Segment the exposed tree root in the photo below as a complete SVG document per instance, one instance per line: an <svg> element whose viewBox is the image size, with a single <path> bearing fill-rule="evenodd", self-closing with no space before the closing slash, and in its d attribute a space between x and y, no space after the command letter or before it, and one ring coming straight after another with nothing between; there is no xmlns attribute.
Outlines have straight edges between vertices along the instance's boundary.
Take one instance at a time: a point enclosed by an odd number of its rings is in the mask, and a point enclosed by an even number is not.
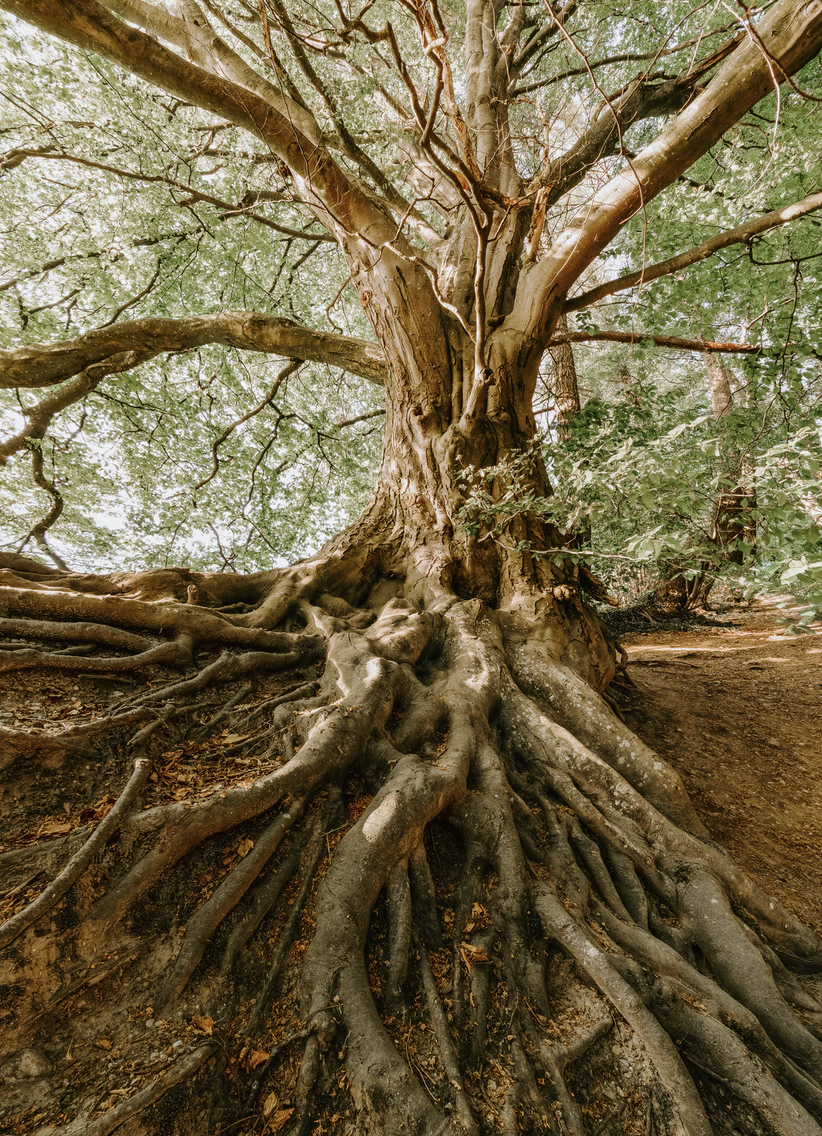
<svg viewBox="0 0 822 1136"><path fill-rule="evenodd" d="M3 856L14 881L4 903L24 906L0 928L8 981L21 991L9 1014L18 1040L9 1068L34 1046L90 1088L97 1074L64 1059L103 1028L115 1037L113 1072L144 1043L121 1024L164 1016L166 1035L190 1046L192 1030L218 1031L228 1056L228 1079L208 1082L209 1109L239 1131L264 1106L287 1133L344 1131L425 1136L505 1133L816 1136L822 1131L822 1010L812 976L822 970L822 946L811 931L758 889L708 836L674 772L634 737L587 684L534 640L507 637L506 622L488 607L415 582L413 602L395 594L366 608L319 589L330 576L314 565L309 573L272 584L276 600L254 610L307 623L305 634L239 626L207 611L188 627L179 606L123 598L45 590L10 588L12 610L32 613L0 621L0 632L13 639L95 644L128 653L110 658L36 652L30 674L82 661L88 683L96 671L189 665L200 641L231 647L184 679L159 679L94 718L47 736L6 729L0 741L40 770L43 786L83 767L94 777L123 776L123 753L136 764L125 790L92 834L67 836L68 863L35 899L25 896L64 846L43 840ZM52 1091L48 1132L106 1134L140 1111L147 1132L171 1131L149 1107L196 1072L219 1047L209 1040L102 1115ZM161 771L182 753L204 789L159 800ZM158 644L120 627L139 627L144 607L155 613L143 630L177 637ZM156 728L166 723L177 731L177 749L162 755ZM52 1042L56 1004L72 1007L58 1047ZM184 1094L174 1098L176 1131L191 1133ZM43 615L88 617L94 607L105 623L42 622ZM326 666L318 679L305 670L321 647ZM203 714L202 691L218 683L223 691ZM25 1081L18 1080L13 1097L25 1111ZM28 664L29 647L6 653ZM42 971L43 944L53 961Z"/></svg>
<svg viewBox="0 0 822 1136"><path fill-rule="evenodd" d="M129 809L144 787L150 773L150 763L144 759L137 759L133 773L119 797L104 819L85 843L72 857L61 872L35 900L0 926L0 949L6 946L58 903L88 866L95 855L122 823Z"/></svg>
<svg viewBox="0 0 822 1136"><path fill-rule="evenodd" d="M142 1112L162 1098L172 1088L194 1076L219 1049L217 1042L207 1042L174 1063L158 1078L98 1118L90 1120L82 1116L59 1130L66 1136L107 1136L127 1121Z"/></svg>

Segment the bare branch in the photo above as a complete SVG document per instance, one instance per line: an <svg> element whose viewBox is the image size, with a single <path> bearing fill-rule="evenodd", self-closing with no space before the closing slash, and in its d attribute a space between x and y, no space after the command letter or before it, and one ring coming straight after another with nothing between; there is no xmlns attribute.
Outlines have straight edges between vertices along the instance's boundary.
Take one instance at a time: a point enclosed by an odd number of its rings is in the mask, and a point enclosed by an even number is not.
<svg viewBox="0 0 822 1136"><path fill-rule="evenodd" d="M239 426L244 424L271 404L285 380L300 367L302 360L292 360L278 373L273 384L260 402L238 419L230 423L212 443L212 468L209 473L194 486L192 492L195 493L215 477L219 468L219 460L218 451L221 446Z"/></svg>
<svg viewBox="0 0 822 1136"><path fill-rule="evenodd" d="M614 293L635 287L673 273L708 258L718 251L733 244L746 242L759 234L794 220L822 208L822 191L745 223L733 229L722 232L694 247L669 259L622 276L572 298L567 303L564 310L568 312L585 308Z"/></svg>
<svg viewBox="0 0 822 1136"><path fill-rule="evenodd" d="M0 444L0 468L6 463L9 457L43 438L55 415L86 397L108 375L131 369L147 358L136 350L112 355L102 362L88 366L69 381L23 412L27 422L23 429Z"/></svg>
<svg viewBox="0 0 822 1136"><path fill-rule="evenodd" d="M761 352L761 346L731 342L722 342L686 339L640 332L598 331L596 332L575 332L554 336L548 342L547 347L553 347L564 343L601 341L633 344L650 341L659 346L680 350L695 351L702 353L757 354Z"/></svg>
<svg viewBox="0 0 822 1136"><path fill-rule="evenodd" d="M701 33L680 43L666 47L658 47L651 51L619 53L598 59L588 61L587 65L569 68L528 84L522 85L511 91L511 98L553 85L570 78L585 75L592 71L623 62L655 60L678 53L690 47L703 43L708 39L720 34L727 34L735 26L729 24L705 34Z"/></svg>
<svg viewBox="0 0 822 1136"><path fill-rule="evenodd" d="M54 482L47 477L44 471L42 449L38 444L31 448L32 477L36 485L50 496L52 503L48 511L29 531L16 549L20 553L30 540L34 540L38 546L61 570L68 571L68 567L58 554L51 549L46 538L46 532L56 523L63 511L64 503L62 495Z"/></svg>
<svg viewBox="0 0 822 1136"><path fill-rule="evenodd" d="M619 97L613 96L604 110L568 151L546 165L532 181L531 190L544 186L549 188L549 204L553 204L579 184L594 165L606 157L625 152L623 144L624 133L632 126L649 118L678 113L693 100L700 80L732 52L739 41L732 40L698 64L686 74L658 82L634 81Z"/></svg>
<svg viewBox="0 0 822 1136"><path fill-rule="evenodd" d="M186 200L182 203L203 202L223 211L224 217L243 216L285 235L298 239L315 240L336 243L335 238L324 233L309 233L283 225L262 214L253 211L253 205L262 200L286 200L267 191L249 191L240 202L229 202L194 187L187 183L165 175L144 173L51 149L21 149L12 150L0 164L0 168L17 168L26 158L56 160L77 164L121 177L145 183L161 184L180 191L186 195ZM8 283L0 286L0 290L9 287ZM85 254L91 257L98 254Z"/></svg>
<svg viewBox="0 0 822 1136"><path fill-rule="evenodd" d="M49 345L34 345L0 351L0 388L33 388L53 385L80 373L95 364L105 363L111 371L128 369L161 353L186 351L212 343L338 366L380 385L384 382L385 367L380 347L367 341L308 329L281 318L245 311L230 311L206 316L178 318L147 318L127 321L87 333L77 338ZM123 360L126 354L134 355L133 361Z"/></svg>

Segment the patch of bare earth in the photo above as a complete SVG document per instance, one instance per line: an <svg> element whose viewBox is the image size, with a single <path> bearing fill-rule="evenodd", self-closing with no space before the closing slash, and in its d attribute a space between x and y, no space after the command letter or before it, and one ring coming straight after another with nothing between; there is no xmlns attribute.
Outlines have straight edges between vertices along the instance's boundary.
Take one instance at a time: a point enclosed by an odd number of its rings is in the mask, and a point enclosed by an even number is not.
<svg viewBox="0 0 822 1136"><path fill-rule="evenodd" d="M647 634L624 636L623 643L629 654L628 672L637 688L623 712L628 725L650 746L665 755L680 773L700 814L712 834L765 890L778 898L799 917L822 932L822 634L795 636L786 634L778 621L783 612L765 603L752 610L721 616L731 626L684 631L653 630Z"/></svg>

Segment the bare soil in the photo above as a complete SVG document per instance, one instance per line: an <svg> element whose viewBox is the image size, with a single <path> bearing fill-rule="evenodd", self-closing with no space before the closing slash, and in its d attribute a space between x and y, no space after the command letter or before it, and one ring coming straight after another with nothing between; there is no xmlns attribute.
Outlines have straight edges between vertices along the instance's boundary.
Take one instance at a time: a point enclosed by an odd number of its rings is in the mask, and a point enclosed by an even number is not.
<svg viewBox="0 0 822 1136"><path fill-rule="evenodd" d="M637 687L623 713L628 726L676 767L713 838L726 847L751 877L804 921L822 932L822 634L788 635L778 621L786 613L767 603L719 617L731 626L701 627L692 631L652 629L647 633L626 635L622 641L629 655L628 673Z"/></svg>

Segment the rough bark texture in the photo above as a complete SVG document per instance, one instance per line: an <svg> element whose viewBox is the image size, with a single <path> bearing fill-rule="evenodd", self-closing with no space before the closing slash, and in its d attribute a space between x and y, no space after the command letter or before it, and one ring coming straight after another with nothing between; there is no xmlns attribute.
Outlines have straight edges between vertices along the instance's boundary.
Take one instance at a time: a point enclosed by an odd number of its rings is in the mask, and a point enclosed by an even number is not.
<svg viewBox="0 0 822 1136"><path fill-rule="evenodd" d="M448 102L454 95L432 31L428 38L459 151L453 185L464 205L436 272L402 237L391 209L334 162L309 121L246 76L216 37L193 37L145 4L3 0L9 10L258 135L290 169L296 192L339 241L380 351L342 344L366 369L379 359L388 402L379 486L363 517L310 560L249 577L175 570L92 576L45 568L17 555L2 559L0 668L8 685L76 674L83 717L0 731L6 790L22 814L0 859L7 919L0 929L6 995L2 1013L7 1118L45 1133L335 1132L430 1136L493 1133L819 1136L822 1117L822 945L809 928L760 891L708 836L674 771L627 730L602 696L617 672L615 651L584 602L575 568L557 568L537 554L560 539L536 517L517 517L500 533L469 536L460 523L465 473L515 459L529 464L533 493L549 490L545 468L532 454L535 377L569 287L644 200L663 189L773 85L773 56L792 72L822 46L818 6L779 1L758 26L770 53L747 41L627 169L606 184L542 257L508 140L504 95L517 29L489 39L481 0L467 4L466 122ZM161 43L186 43L186 60ZM431 133L420 110L420 148ZM119 693L103 701L102 680Z"/></svg>
<svg viewBox="0 0 822 1136"><path fill-rule="evenodd" d="M549 348L554 374L554 402L556 409L557 430L561 439L567 440L569 422L572 416L580 411L581 405L576 366L571 342L561 342ZM555 338L561 338L568 334L567 316L563 313L557 320Z"/></svg>
<svg viewBox="0 0 822 1136"><path fill-rule="evenodd" d="M739 564L744 563L745 551L739 545L740 540L755 550L756 538L756 527L750 516L756 497L752 471L742 452L723 431L720 435L720 474L723 486L716 499L712 524L712 537L721 548L729 561ZM721 428L733 409L734 399L729 373L718 359L708 356L707 363L713 416Z"/></svg>
<svg viewBox="0 0 822 1136"><path fill-rule="evenodd" d="M822 946L810 930L754 886L707 835L673 770L626 729L597 691L613 676L613 657L571 578L551 582L527 553L477 552L436 516L455 492L423 446L414 451L429 493L391 481L398 458L389 433L381 485L366 516L309 562L255 577L205 576L177 570L106 577L73 576L7 556L2 574L4 677L78 673L89 712L76 724L0 733L7 791L18 796L31 836L0 856L8 911L3 927L6 1115L43 1132L179 1132L256 1131L410 1133L550 1132L818 1134L822 1117L822 1014L812 976L822 968ZM102 708L98 675L114 681L115 697ZM145 675L146 685L119 686L123 675Z"/></svg>

